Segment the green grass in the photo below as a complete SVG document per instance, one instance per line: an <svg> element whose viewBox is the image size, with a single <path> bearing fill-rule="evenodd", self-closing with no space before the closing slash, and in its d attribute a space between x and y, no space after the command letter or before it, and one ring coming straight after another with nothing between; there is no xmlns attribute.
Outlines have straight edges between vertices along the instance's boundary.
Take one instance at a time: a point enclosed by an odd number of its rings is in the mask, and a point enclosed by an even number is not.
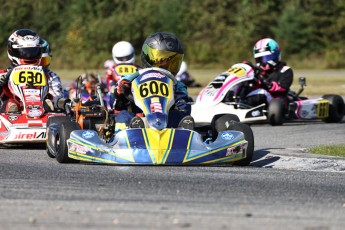
<svg viewBox="0 0 345 230"><path fill-rule="evenodd" d="M295 75L293 83L291 87L292 90L296 91L299 89L298 80L299 77L306 77L306 81L307 85L305 89L301 95L309 97L317 96L321 96L325 94L336 94L344 96L345 94L345 70L294 70ZM213 69L190 69L189 71L192 77L197 82L204 86L214 79L217 75L225 71L226 69L217 68ZM67 69L56 70L53 68L54 71L59 74L63 82L69 82L74 80L80 75L86 72L95 73L100 73L101 77L105 77L105 73L103 69L95 70L97 69L81 70L65 70ZM200 92L202 88L189 88L188 91L191 96L196 96Z"/></svg>
<svg viewBox="0 0 345 230"><path fill-rule="evenodd" d="M314 147L310 149L309 150L310 153L317 154L333 156L341 157L345 157L345 145L323 145L325 146L320 146Z"/></svg>

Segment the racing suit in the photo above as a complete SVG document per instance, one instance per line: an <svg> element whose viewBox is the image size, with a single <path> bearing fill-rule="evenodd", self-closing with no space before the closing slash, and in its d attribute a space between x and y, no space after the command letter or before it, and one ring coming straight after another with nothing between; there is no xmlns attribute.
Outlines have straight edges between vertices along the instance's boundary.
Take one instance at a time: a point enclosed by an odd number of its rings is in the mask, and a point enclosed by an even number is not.
<svg viewBox="0 0 345 230"><path fill-rule="evenodd" d="M256 89L250 91L247 95L245 102L250 105L255 106L259 105L263 103L269 103L274 98L281 98L285 99L290 89L290 87L293 81L293 71L290 67L285 64L287 63L280 61L277 66L267 71L261 71L259 80Z"/></svg>
<svg viewBox="0 0 345 230"><path fill-rule="evenodd" d="M114 92L113 90L115 100L114 105L114 111L116 115L116 122L125 123L125 126L128 126L131 118L137 115L141 116L142 112L134 103L130 101L126 98L126 94L130 94L130 85L127 85L125 89L118 89L123 86L122 82L130 82L139 75L139 70L133 74L129 75L124 75L121 80L116 85ZM180 121L186 116L191 114L191 106L188 102L188 93L186 85L179 81L177 83L174 87L174 94L175 104L171 108L169 112L168 118L168 122L167 127L177 127ZM120 91L125 93L117 93Z"/></svg>
<svg viewBox="0 0 345 230"><path fill-rule="evenodd" d="M21 103L18 99L13 96L8 87L8 80L12 70L15 67L11 65L6 69L4 69L0 70L0 93L1 107L0 111L3 112L8 111L8 108L10 104L15 103L19 109ZM49 108L52 110L58 108L58 102L61 99L65 99L63 97L63 90L60 78L56 73L50 70L48 70L44 69L44 70L47 80L49 86L48 99L52 100L53 106L55 108Z"/></svg>

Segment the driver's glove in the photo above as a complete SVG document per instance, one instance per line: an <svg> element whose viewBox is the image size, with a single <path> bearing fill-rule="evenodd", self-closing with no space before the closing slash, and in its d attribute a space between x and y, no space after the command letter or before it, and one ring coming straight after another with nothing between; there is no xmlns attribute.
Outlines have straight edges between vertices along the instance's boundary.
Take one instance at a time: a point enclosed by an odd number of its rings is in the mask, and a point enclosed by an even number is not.
<svg viewBox="0 0 345 230"><path fill-rule="evenodd" d="M264 80L263 79L261 83L262 87L263 88L267 90L269 90L272 86L272 82L268 81L270 80L265 79Z"/></svg>
<svg viewBox="0 0 345 230"><path fill-rule="evenodd" d="M121 79L118 83L116 91L117 95L121 95L121 94L125 96L128 96L131 92L131 82L125 79Z"/></svg>

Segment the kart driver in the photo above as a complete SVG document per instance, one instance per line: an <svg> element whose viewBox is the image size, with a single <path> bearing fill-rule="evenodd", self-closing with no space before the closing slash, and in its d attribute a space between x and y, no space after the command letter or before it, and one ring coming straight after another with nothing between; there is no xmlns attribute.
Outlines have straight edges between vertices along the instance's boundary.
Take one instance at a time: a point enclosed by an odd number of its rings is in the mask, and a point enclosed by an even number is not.
<svg viewBox="0 0 345 230"><path fill-rule="evenodd" d="M158 67L170 71L175 77L183 60L184 53L181 42L179 40L175 35L165 32L159 32L151 34L147 37L143 44L141 52L141 60L143 68ZM114 92L115 100L114 106L117 126L119 122L123 124L122 129L129 126L134 128L133 124L138 124L138 127L144 128L144 124L140 117L134 115L139 115L142 111L126 98L131 92L131 80L138 76L139 72L138 71L130 75L124 75L117 84ZM182 82L178 81L174 88L174 95L175 103L169 111L168 123L168 127L180 127L190 129L194 129L194 119L190 116L191 112L191 107L188 103L188 96L187 87ZM130 106L132 108L132 112L128 110Z"/></svg>
<svg viewBox="0 0 345 230"><path fill-rule="evenodd" d="M48 81L49 87L49 91L50 99L52 100L53 104L49 104L49 100L46 100L52 111L53 111L57 108L63 109L65 108L65 104L70 100L65 98L64 97L63 90L61 80L59 76L54 72L50 70L50 64L52 57L52 52L51 48L49 44L45 39L41 38L40 41L42 52L42 57L40 63L41 67L42 66Z"/></svg>
<svg viewBox="0 0 345 230"><path fill-rule="evenodd" d="M13 68L20 65L40 65L42 57L42 46L41 48L42 41L38 34L32 30L26 29L20 29L16 31L9 37L7 51L10 63L8 68L0 70L0 88L1 93L0 97L1 101L1 112L19 112L20 102L15 98L14 98L8 87L8 80L10 75ZM52 83L53 79L46 76L49 84L49 91L52 95L57 97L57 99L54 98L54 102L60 99L58 95L60 90L61 93L61 81L59 86L58 82ZM52 103L48 98L44 103L45 107L52 109ZM45 59L42 60L45 62Z"/></svg>
<svg viewBox="0 0 345 230"><path fill-rule="evenodd" d="M244 102L246 104L250 105L255 106L259 105L263 103L269 103L274 98L281 98L285 99L289 91L291 85L293 81L293 72L291 68L283 61L281 61L281 54L280 47L276 41L269 38L265 38L258 41L255 45L253 49L254 57L259 71L257 71L259 76L259 86L248 94ZM245 63L251 64L245 61Z"/></svg>
<svg viewBox="0 0 345 230"><path fill-rule="evenodd" d="M137 70L138 66L135 63L135 52L134 48L131 43L130 43L126 41L120 41L115 44L112 49L112 55L114 60L114 64L108 67L106 71L106 76L108 92L113 92L114 90L115 85L120 79L123 74L126 74L133 73ZM117 67L121 65L127 65L133 66L133 68L128 68L128 66L124 68L118 70L123 70L122 72L118 71L117 70L116 66ZM110 93L109 101L110 105L110 107L112 107L115 99L114 100L114 95ZM107 65L109 65L110 64L109 59Z"/></svg>

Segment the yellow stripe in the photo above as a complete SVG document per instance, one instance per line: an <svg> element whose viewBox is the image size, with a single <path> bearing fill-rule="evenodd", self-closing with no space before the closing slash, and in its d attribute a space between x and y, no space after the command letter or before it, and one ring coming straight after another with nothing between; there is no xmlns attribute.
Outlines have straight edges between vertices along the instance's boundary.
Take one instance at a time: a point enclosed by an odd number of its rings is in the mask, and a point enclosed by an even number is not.
<svg viewBox="0 0 345 230"><path fill-rule="evenodd" d="M173 143L173 139L175 135L175 129L172 129L170 132L168 144L168 148L166 150L162 159L161 163L165 164L171 149Z"/></svg>
<svg viewBox="0 0 345 230"><path fill-rule="evenodd" d="M134 163L135 161L135 160L132 153L130 155L127 150L122 154L123 151L120 150L118 151L115 150L115 156L122 159L127 160ZM132 149L129 141L127 133L126 134L126 138L125 136L126 142L126 144L128 149Z"/></svg>
<svg viewBox="0 0 345 230"><path fill-rule="evenodd" d="M236 159L242 156L242 153L237 153L239 154L235 154L233 155L227 156L223 158L212 160L205 162L201 163L204 164L217 163L221 163L221 162L225 163L234 161L234 159Z"/></svg>
<svg viewBox="0 0 345 230"><path fill-rule="evenodd" d="M120 151L113 150L116 152L107 151L106 153L110 155L115 156L115 157L130 161L131 162L135 162L135 161L132 154L128 154L128 152L127 152L123 155L119 154L121 153L121 149ZM85 146L91 149L103 152L103 149L99 148L97 148L94 146L90 145L74 140L69 140L69 141L82 146ZM129 149L131 148L130 145L127 134L126 136L126 139L127 145ZM69 152L73 152L75 151L70 151L69 149ZM92 156L88 156L87 154L87 156L92 158ZM108 161L104 159L103 159L103 161ZM82 154L77 154L80 155ZM102 158L97 158L100 159ZM111 162L113 162L112 160Z"/></svg>
<svg viewBox="0 0 345 230"><path fill-rule="evenodd" d="M230 147L237 145L242 144L246 142L246 140L242 140L242 141L237 142L229 146L221 147L209 152L202 153L191 158L187 159L188 154L187 153L184 159L183 163L191 161L205 156L210 155L216 152L221 151Z"/></svg>
<svg viewBox="0 0 345 230"><path fill-rule="evenodd" d="M115 163L114 161L108 160L101 158L99 158L95 157L82 154L78 154L77 152L70 151L68 152L72 155L70 156L69 157L74 159L86 161L91 162L96 162L111 163Z"/></svg>
<svg viewBox="0 0 345 230"><path fill-rule="evenodd" d="M150 158L151 158L152 163L157 164L157 161L156 161L154 153L152 151L150 144L149 137L147 135L146 129L142 129L142 133L144 138L146 149L148 150Z"/></svg>

